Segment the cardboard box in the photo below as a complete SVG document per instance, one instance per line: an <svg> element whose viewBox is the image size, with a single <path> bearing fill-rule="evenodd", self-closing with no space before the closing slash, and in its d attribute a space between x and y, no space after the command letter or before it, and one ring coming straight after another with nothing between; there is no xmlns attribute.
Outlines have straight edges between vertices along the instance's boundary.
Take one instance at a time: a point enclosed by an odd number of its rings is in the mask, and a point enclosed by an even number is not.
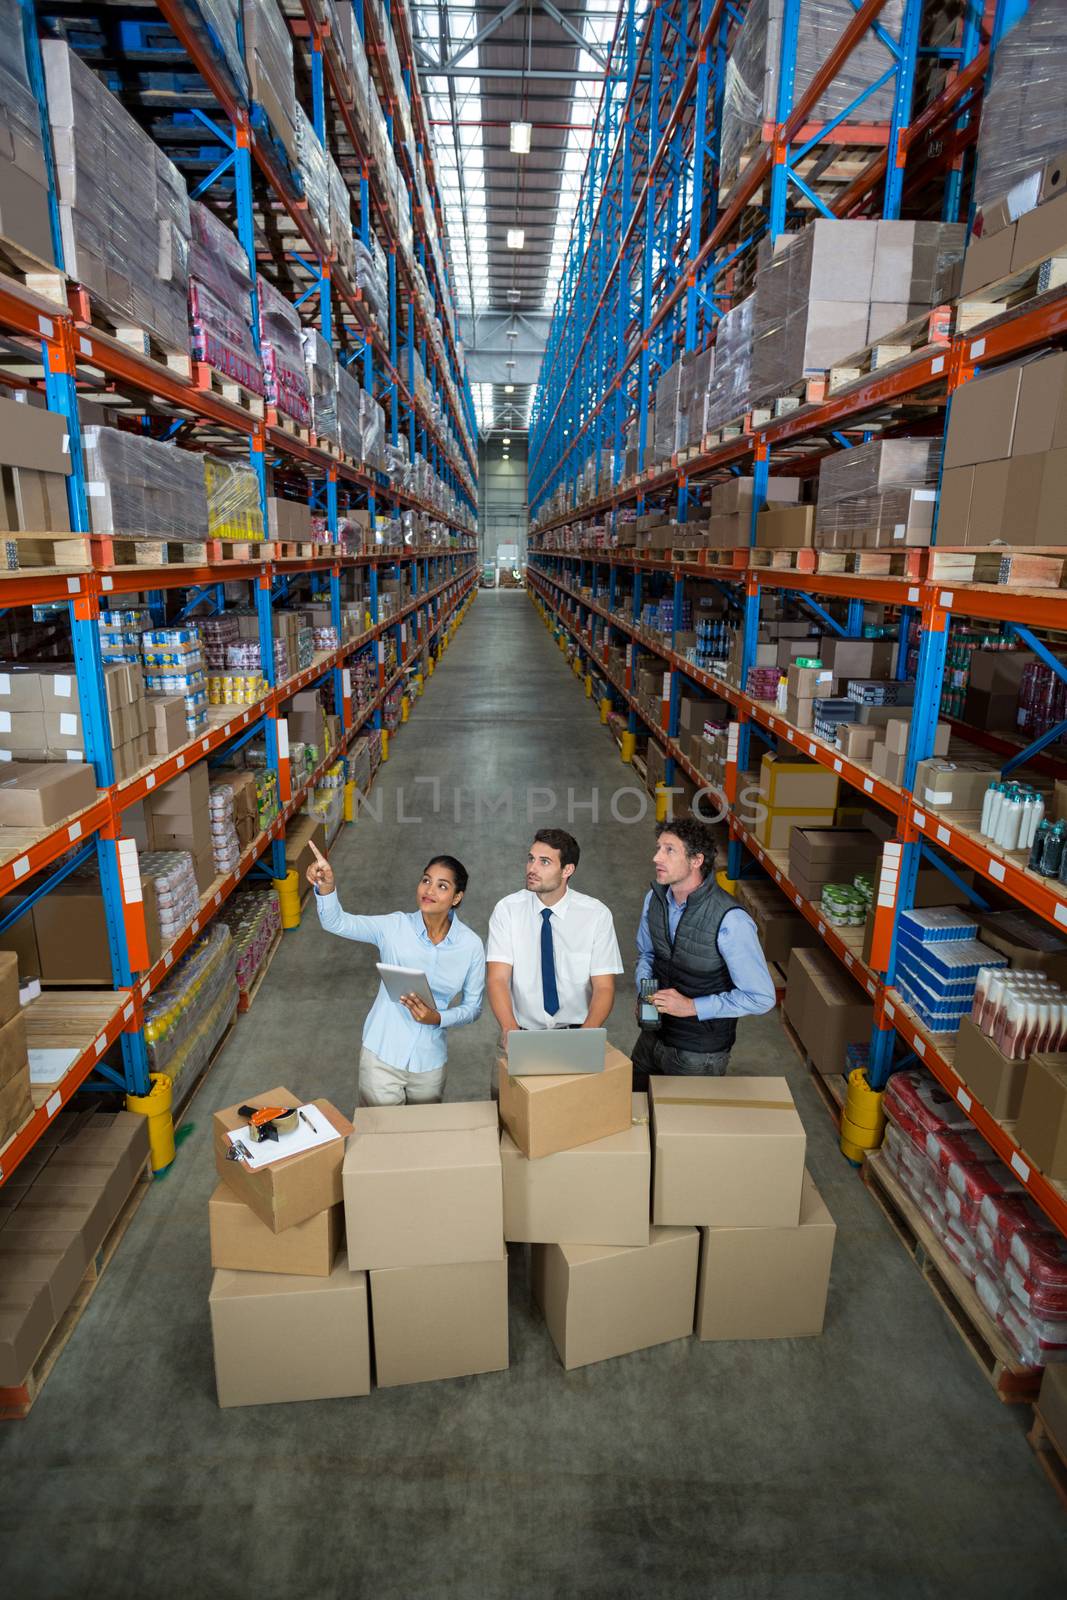
<svg viewBox="0 0 1067 1600"><path fill-rule="evenodd" d="M0 464L44 472L70 475L71 467L67 431L63 417L40 406L14 399L0 399ZM51 259L50 247L46 259Z"/></svg>
<svg viewBox="0 0 1067 1600"><path fill-rule="evenodd" d="M1038 264L1054 256L1067 254L1067 194L1062 193L1027 212L1016 223L1010 270L1014 273Z"/></svg>
<svg viewBox="0 0 1067 1600"><path fill-rule="evenodd" d="M792 948L820 943L820 935L772 883L743 879L738 881L736 896L738 903L754 920L766 961L786 965Z"/></svg>
<svg viewBox="0 0 1067 1600"><path fill-rule="evenodd" d="M654 1145L653 1220L656 1225L692 1224L795 1227L798 1221L806 1142L806 1135L784 1078L732 1076L719 1078L655 1077L650 1080Z"/></svg>
<svg viewBox="0 0 1067 1600"><path fill-rule="evenodd" d="M859 871L870 870L878 854L878 841L867 828L823 827L797 826L790 836L790 873L796 870L810 879L826 882L849 880Z"/></svg>
<svg viewBox="0 0 1067 1600"><path fill-rule="evenodd" d="M213 1141L217 1171L229 1186L275 1234L296 1225L343 1201L342 1168L345 1152L345 1138L353 1131L351 1122L330 1103L320 1099L310 1103L339 1131L339 1140L278 1161L256 1171L247 1170L241 1162L227 1160L228 1133L248 1125L238 1113L238 1105L297 1107L304 1102L282 1086L258 1095L245 1096L237 1104L216 1112L213 1118Z"/></svg>
<svg viewBox="0 0 1067 1600"><path fill-rule="evenodd" d="M799 1227L714 1227L701 1229L701 1258L695 1329L698 1339L709 1341L796 1338L822 1333L836 1227L808 1171L804 1171Z"/></svg>
<svg viewBox="0 0 1067 1600"><path fill-rule="evenodd" d="M989 235L971 239L965 254L960 292L962 296L972 295L977 291L1010 275L1015 245L1016 223L1011 224Z"/></svg>
<svg viewBox="0 0 1067 1600"><path fill-rule="evenodd" d="M966 1015L960 1022L953 1065L957 1073L991 1114L999 1120L1013 1120L1018 1116L1028 1064L1025 1060L1010 1060L1003 1055L993 1040L985 1035Z"/></svg>
<svg viewBox="0 0 1067 1600"><path fill-rule="evenodd" d="M224 1270L216 1271L209 1297L219 1407L359 1396L370 1393L370 1341L366 1273L351 1271L343 1253L328 1278Z"/></svg>
<svg viewBox="0 0 1067 1600"><path fill-rule="evenodd" d="M503 1236L502 1187L496 1108L488 1101L356 1109L353 1132L344 1159L343 1184L348 1255L353 1268L425 1266L494 1260L500 1252Z"/></svg>
<svg viewBox="0 0 1067 1600"><path fill-rule="evenodd" d="M1067 1053L1035 1055L1029 1063L1024 1081L1015 1132L1016 1142L1047 1178L1057 1181L1067 1180Z"/></svg>
<svg viewBox="0 0 1067 1600"><path fill-rule="evenodd" d="M820 641L817 653L825 668L829 669L836 679L887 677L893 673L896 645L890 641L851 639L825 636Z"/></svg>
<svg viewBox="0 0 1067 1600"><path fill-rule="evenodd" d="M756 839L768 850L787 850L793 830L799 826L830 826L834 823L834 809L813 809L776 811L765 807L762 815L758 817L755 828Z"/></svg>
<svg viewBox="0 0 1067 1600"><path fill-rule="evenodd" d="M629 1130L536 1160L525 1158L505 1129L500 1136L503 1194L504 1240L535 1243L597 1243L632 1247L649 1243L651 1158L648 1128L648 1101L645 1095L633 1095L633 1122Z"/></svg>
<svg viewBox="0 0 1067 1600"><path fill-rule="evenodd" d="M9 951L0 951L0 1028L5 1025L20 1014L20 1000L19 996L20 984L17 955Z"/></svg>
<svg viewBox="0 0 1067 1600"><path fill-rule="evenodd" d="M850 759L865 762L870 762L878 736L878 729L859 723L840 724L837 730L837 747Z"/></svg>
<svg viewBox="0 0 1067 1600"><path fill-rule="evenodd" d="M1036 1409L1062 1458L1067 1459L1067 1365L1051 1363L1045 1368L1036 1405Z"/></svg>
<svg viewBox="0 0 1067 1600"><path fill-rule="evenodd" d="M160 757L175 751L188 741L184 699L177 696L152 697L144 702L149 720L148 730L153 746L153 753Z"/></svg>
<svg viewBox="0 0 1067 1600"><path fill-rule="evenodd" d="M773 810L812 810L835 809L838 800L839 780L837 776L814 762L785 761L771 753L764 753L760 768L760 790L768 807Z"/></svg>
<svg viewBox="0 0 1067 1600"><path fill-rule="evenodd" d="M1016 417L1024 365L1017 363L971 380L954 392L947 433L943 462L945 470L1012 456Z"/></svg>
<svg viewBox="0 0 1067 1600"><path fill-rule="evenodd" d="M7 1283L0 1278L0 1386L11 1387L22 1384L49 1335L54 1323L51 1300L47 1284L24 1281Z"/></svg>
<svg viewBox="0 0 1067 1600"><path fill-rule="evenodd" d="M73 814L95 804L98 797L94 768L78 762L58 763L36 764L15 763L0 772L0 826L43 828L52 827Z"/></svg>
<svg viewBox="0 0 1067 1600"><path fill-rule="evenodd" d="M219 1269L326 1277L331 1273L343 1236L343 1206L335 1205L280 1233L274 1233L225 1183L220 1182L209 1200L208 1211L212 1267Z"/></svg>
<svg viewBox="0 0 1067 1600"><path fill-rule="evenodd" d="M951 762L942 758L930 758L917 764L913 798L921 804L934 809L960 812L980 811L990 782L999 775L999 771L983 764L967 762Z"/></svg>
<svg viewBox="0 0 1067 1600"><path fill-rule="evenodd" d="M1047 922L1021 907L1000 911L979 913L979 937L982 942L1008 957L1012 968L1044 972L1062 986L1067 987L1067 941ZM1064 815L1057 804L1056 816Z"/></svg>
<svg viewBox="0 0 1067 1600"><path fill-rule="evenodd" d="M834 680L832 672L827 667L801 667L794 662L790 664L787 670L787 693L791 696L802 698L828 697L834 694ZM783 763L783 769L789 763Z"/></svg>
<svg viewBox="0 0 1067 1600"><path fill-rule="evenodd" d="M873 1024L873 1005L865 991L851 979L835 957L823 948L795 949L790 956L783 1012L804 1046L815 1068L824 1075L835 1076L845 1073L847 1044L868 1042Z"/></svg>
<svg viewBox="0 0 1067 1600"><path fill-rule="evenodd" d="M374 1269L370 1274L370 1293L373 1319L376 1382L381 1388L503 1370L509 1365L507 1257L498 1242L498 1258L461 1263Z"/></svg>
<svg viewBox="0 0 1067 1600"><path fill-rule="evenodd" d="M206 763L199 763L176 775L162 788L146 796L144 802L146 816L164 817L186 820L208 812L210 783Z"/></svg>
<svg viewBox="0 0 1067 1600"><path fill-rule="evenodd" d="M561 1362L568 1370L690 1336L693 1328L699 1235L693 1227L654 1227L648 1245L629 1249L598 1245L551 1244L534 1246L532 1257L532 1289Z"/></svg>
<svg viewBox="0 0 1067 1600"><path fill-rule="evenodd" d="M632 1118L632 1065L630 1059L608 1044L604 1072L526 1077L512 1077L503 1058L498 1058L496 1066L500 1117L519 1150L529 1159L538 1159L629 1130Z"/></svg>
<svg viewBox="0 0 1067 1600"><path fill-rule="evenodd" d="M17 1230L0 1231L0 1277L8 1287L20 1281L44 1286L48 1294L53 1323L57 1323L68 1309L84 1278L89 1259L84 1238L79 1231L60 1231L39 1237Z"/></svg>
<svg viewBox="0 0 1067 1600"><path fill-rule="evenodd" d="M758 513L756 521L756 547L763 548L797 549L810 547L813 543L816 508L812 505L779 506Z"/></svg>
<svg viewBox="0 0 1067 1600"><path fill-rule="evenodd" d="M871 765L873 774L898 787L903 783L906 761L906 754L893 752L885 743L877 743L872 750Z"/></svg>

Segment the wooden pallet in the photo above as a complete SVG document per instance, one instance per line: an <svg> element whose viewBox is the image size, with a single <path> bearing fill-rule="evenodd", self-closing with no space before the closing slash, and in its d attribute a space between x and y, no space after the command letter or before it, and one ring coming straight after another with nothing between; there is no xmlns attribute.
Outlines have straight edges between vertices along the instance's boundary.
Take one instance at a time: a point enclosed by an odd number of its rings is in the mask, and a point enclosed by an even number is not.
<svg viewBox="0 0 1067 1600"><path fill-rule="evenodd" d="M703 438L701 448L702 453L709 453L719 445L738 439L751 431L752 424L751 413L747 412L738 417L707 431Z"/></svg>
<svg viewBox="0 0 1067 1600"><path fill-rule="evenodd" d="M260 548L262 560L313 559L317 554L326 552L326 547L318 545L312 541L284 541L273 540L265 542Z"/></svg>
<svg viewBox="0 0 1067 1600"><path fill-rule="evenodd" d="M64 273L7 237L0 234L0 272L12 278L28 290L56 304L58 310L67 309L67 281Z"/></svg>
<svg viewBox="0 0 1067 1600"><path fill-rule="evenodd" d="M268 404L266 408L266 420L267 426L275 430L288 435L298 441L310 446L312 442L312 434L309 428L300 424L285 414L278 411L275 407Z"/></svg>
<svg viewBox="0 0 1067 1600"><path fill-rule="evenodd" d="M809 375L788 387L783 393L760 405L753 407L751 414L751 425L755 428L790 414L805 405L816 405L825 400L828 388L828 372Z"/></svg>
<svg viewBox="0 0 1067 1600"><path fill-rule="evenodd" d="M275 956L282 943L283 931L279 929L269 947L247 990L239 991L238 1002L238 1012L242 1014L250 1009L264 981Z"/></svg>
<svg viewBox="0 0 1067 1600"><path fill-rule="evenodd" d="M982 1305L972 1284L944 1251L928 1223L890 1173L878 1152L872 1152L862 1170L865 1185L913 1260L927 1286L948 1317L1000 1400L1005 1403L1030 1403L1037 1396L1042 1370L1022 1365Z"/></svg>
<svg viewBox="0 0 1067 1600"><path fill-rule="evenodd" d="M193 385L199 390L211 393L244 411L251 417L262 419L265 412L265 401L263 396L218 371L207 362L196 360L193 364Z"/></svg>
<svg viewBox="0 0 1067 1600"><path fill-rule="evenodd" d="M1057 589L1063 587L1067 568L1067 558L1061 548L1023 548L1007 547L967 548L935 546L930 549L928 575L931 581L949 584L969 583L1039 589Z"/></svg>
<svg viewBox="0 0 1067 1600"><path fill-rule="evenodd" d="M70 1305L59 1320L22 1384L0 1388L0 1420L24 1420L29 1414L54 1367L74 1333L120 1243L151 1186L151 1169L147 1166L136 1182L98 1251L90 1263Z"/></svg>
<svg viewBox="0 0 1067 1600"><path fill-rule="evenodd" d="M1062 1506L1067 1510L1067 1462L1042 1416L1038 1405L1034 1405L1033 1423L1027 1435L1027 1439L1042 1469L1060 1500Z"/></svg>
<svg viewBox="0 0 1067 1600"><path fill-rule="evenodd" d="M947 348L951 339L952 306L941 305L886 334L860 351L833 364L829 370L827 393L831 394L930 347Z"/></svg>
<svg viewBox="0 0 1067 1600"><path fill-rule="evenodd" d="M202 566L208 563L208 541L203 541L139 538L107 535L97 535L88 539L94 565L103 568L155 567L165 565L187 565Z"/></svg>
<svg viewBox="0 0 1067 1600"><path fill-rule="evenodd" d="M191 381L193 374L193 361L187 347L181 348L169 344L153 331L131 321L121 314L113 312L105 303L82 286L70 283L67 288L68 303L76 322L87 330L101 330L135 353L158 362L187 381Z"/></svg>
<svg viewBox="0 0 1067 1600"><path fill-rule="evenodd" d="M960 298L956 312L956 334L968 334L981 325L1007 312L1038 309L1043 299L1055 300L1067 279L1067 245L1061 253L1007 276L988 286Z"/></svg>

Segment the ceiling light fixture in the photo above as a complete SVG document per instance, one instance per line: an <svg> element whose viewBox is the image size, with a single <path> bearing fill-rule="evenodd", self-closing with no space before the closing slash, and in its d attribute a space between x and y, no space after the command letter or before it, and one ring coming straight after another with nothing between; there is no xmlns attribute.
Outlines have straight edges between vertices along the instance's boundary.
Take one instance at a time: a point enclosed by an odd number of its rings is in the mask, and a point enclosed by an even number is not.
<svg viewBox="0 0 1067 1600"><path fill-rule="evenodd" d="M510 446L511 440L509 436L505 436L502 440L502 443L505 447Z"/></svg>
<svg viewBox="0 0 1067 1600"><path fill-rule="evenodd" d="M525 231L522 227L507 228L507 248L514 250L520 250L524 249Z"/></svg>
<svg viewBox="0 0 1067 1600"><path fill-rule="evenodd" d="M532 126L529 122L513 121L510 125L510 152L521 155L529 154L531 148Z"/></svg>
<svg viewBox="0 0 1067 1600"><path fill-rule="evenodd" d="M504 392L509 394L514 392L514 385L509 383L504 385Z"/></svg>

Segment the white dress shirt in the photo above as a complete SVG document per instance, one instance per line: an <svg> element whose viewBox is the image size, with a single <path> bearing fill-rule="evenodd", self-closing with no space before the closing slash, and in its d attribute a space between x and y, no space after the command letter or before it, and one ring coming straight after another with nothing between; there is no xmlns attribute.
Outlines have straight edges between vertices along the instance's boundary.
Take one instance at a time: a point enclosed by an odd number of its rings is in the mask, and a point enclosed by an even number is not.
<svg viewBox="0 0 1067 1600"><path fill-rule="evenodd" d="M511 965L511 1000L517 1023L524 1029L560 1028L584 1022L588 1013L594 976L620 973L624 970L610 910L602 902L568 888L561 899L551 909L554 969L560 1010L552 1017L544 1010L541 963L542 902L533 891L523 889L498 901L490 919L487 946L487 961Z"/></svg>

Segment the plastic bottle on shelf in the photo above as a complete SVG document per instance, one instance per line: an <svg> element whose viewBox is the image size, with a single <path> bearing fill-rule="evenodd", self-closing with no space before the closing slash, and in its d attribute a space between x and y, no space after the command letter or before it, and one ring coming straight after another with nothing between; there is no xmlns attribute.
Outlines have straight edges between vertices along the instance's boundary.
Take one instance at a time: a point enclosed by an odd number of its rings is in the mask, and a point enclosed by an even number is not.
<svg viewBox="0 0 1067 1600"><path fill-rule="evenodd" d="M1046 819L1041 818L1036 825L1030 851L1030 856L1027 864L1030 871L1041 872L1046 836L1051 829L1052 824Z"/></svg>
<svg viewBox="0 0 1067 1600"><path fill-rule="evenodd" d="M1045 835L1039 872L1047 878L1058 877L1063 855L1065 829L1062 822L1056 821Z"/></svg>

